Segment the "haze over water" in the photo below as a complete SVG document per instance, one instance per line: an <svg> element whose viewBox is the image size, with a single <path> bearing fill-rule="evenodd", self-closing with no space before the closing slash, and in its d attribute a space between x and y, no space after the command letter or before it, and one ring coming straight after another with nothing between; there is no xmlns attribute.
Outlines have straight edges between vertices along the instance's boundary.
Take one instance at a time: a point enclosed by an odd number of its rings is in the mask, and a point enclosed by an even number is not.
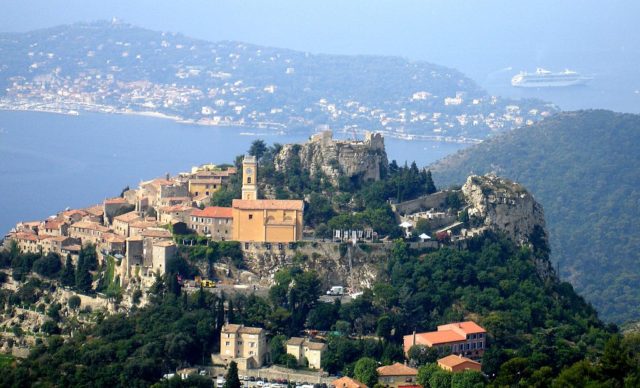
<svg viewBox="0 0 640 388"><path fill-rule="evenodd" d="M425 1L387 0L374 2L362 0L211 1L207 0L172 2L140 1L30 0L0 3L0 31L20 32L83 21L117 18L141 27L179 33L207 40L233 40L318 53L396 55L457 68L494 94L521 98L536 97L550 101L565 109L598 108L640 113L640 36L629 32L636 30L640 1L553 0L519 1L497 0ZM0 234L5 232L18 220L41 219L67 206L86 206L118 194L124 185L136 185L140 180L185 170L192 165L208 162L231 162L236 155L244 152L255 137L238 136L235 129L189 126L141 117L86 114L76 117L32 113L0 112ZM595 77L588 86L563 89L526 90L510 87L510 78L520 70L534 71L537 66L557 71L567 68ZM388 140L387 145L390 158L416 160L423 165L458 149L458 145L438 145ZM276 137L264 139L269 143L301 141L305 138Z"/></svg>
<svg viewBox="0 0 640 388"><path fill-rule="evenodd" d="M254 132L254 130L235 127L210 127L181 124L169 120L129 115L114 115L90 113L73 116L45 113L0 111L0 223L0 238L19 221L41 220L67 207L78 208L100 203L106 198L117 196L125 186L136 187L140 181L190 170L191 166L212 162L217 164L233 163L234 159L248 150L252 141L260 138L268 144L305 142L309 136L299 135L242 136L241 132ZM463 147L465 145L418 141L412 142L394 139L384 139L390 160L395 158L400 163L416 161L421 167Z"/></svg>
<svg viewBox="0 0 640 388"><path fill-rule="evenodd" d="M568 110L583 108L604 108L619 111L640 113L640 73L636 69L640 59L640 36L634 34L640 9L640 2L629 0L600 1L596 0L522 0L451 1L447 0L416 1L400 0L369 1L365 0L288 0L274 1L252 0L241 1L227 0L214 1L204 0L173 2L112 0L107 2L76 0L30 0L17 2L6 2L0 6L0 30L14 32L84 21L117 18L142 27L179 33L207 40L232 40L319 53L396 55L457 68L494 94L524 98L533 97L547 99ZM568 68L595 78L588 86L554 90L524 90L511 87L510 78L521 70L534 71L539 66L556 72Z"/></svg>

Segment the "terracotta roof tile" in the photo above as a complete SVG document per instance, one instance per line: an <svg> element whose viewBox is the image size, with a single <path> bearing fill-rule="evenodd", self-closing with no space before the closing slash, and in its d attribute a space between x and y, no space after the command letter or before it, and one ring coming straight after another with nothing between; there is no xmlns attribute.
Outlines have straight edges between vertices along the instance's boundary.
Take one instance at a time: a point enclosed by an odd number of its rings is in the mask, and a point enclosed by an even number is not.
<svg viewBox="0 0 640 388"><path fill-rule="evenodd" d="M346 376L341 378L340 378L331 382L331 386L332 385L337 388L364 388L368 387L364 384L354 379L353 379Z"/></svg>
<svg viewBox="0 0 640 388"><path fill-rule="evenodd" d="M247 210L297 210L302 211L304 208L304 202L300 200L251 200L234 199L232 203L232 207L235 208Z"/></svg>
<svg viewBox="0 0 640 388"><path fill-rule="evenodd" d="M84 211L85 211L90 214L96 216L102 216L104 213L103 205L95 205L84 209Z"/></svg>
<svg viewBox="0 0 640 388"><path fill-rule="evenodd" d="M172 236L171 232L165 229L161 228L148 228L139 233L144 237L155 238L171 238Z"/></svg>
<svg viewBox="0 0 640 388"><path fill-rule="evenodd" d="M438 330L453 330L462 332L468 334L486 333L486 330L474 322L472 321L467 321L463 322L459 322L442 325L438 326Z"/></svg>
<svg viewBox="0 0 640 388"><path fill-rule="evenodd" d="M104 202L105 206L107 204L123 204L127 203L126 199L121 197L114 197L116 198L105 199Z"/></svg>
<svg viewBox="0 0 640 388"><path fill-rule="evenodd" d="M201 217L214 218L233 218L232 212L232 208L226 207L206 207L201 210L196 210L191 213L191 216Z"/></svg>
<svg viewBox="0 0 640 388"><path fill-rule="evenodd" d="M114 217L114 220L117 220L122 222L129 223L141 219L136 211L132 211L127 213Z"/></svg>
<svg viewBox="0 0 640 388"><path fill-rule="evenodd" d="M306 341L304 340L306 339L299 337L293 337L289 339L286 344L288 345L295 346L299 346Z"/></svg>
<svg viewBox="0 0 640 388"><path fill-rule="evenodd" d="M423 344L431 346L446 343L457 342L466 340L466 338L455 332L450 330L446 330L444 331L440 331L421 333L416 334L416 342L419 344Z"/></svg>
<svg viewBox="0 0 640 388"><path fill-rule="evenodd" d="M437 360L438 364L440 364L452 368L463 363L468 362L475 364L479 366L481 364L465 357L458 355L450 355L443 358Z"/></svg>
<svg viewBox="0 0 640 388"><path fill-rule="evenodd" d="M98 231L105 232L109 231L109 228L103 226L95 222L87 221L80 221L71 225L72 228L78 228L94 230Z"/></svg>
<svg viewBox="0 0 640 388"><path fill-rule="evenodd" d="M264 330L263 328L255 327L247 327L243 326L239 329L239 333L248 334L260 334L265 331Z"/></svg>
<svg viewBox="0 0 640 388"><path fill-rule="evenodd" d="M379 367L377 369L379 376L416 376L418 372L417 369L407 366L398 362L394 363L395 364Z"/></svg>

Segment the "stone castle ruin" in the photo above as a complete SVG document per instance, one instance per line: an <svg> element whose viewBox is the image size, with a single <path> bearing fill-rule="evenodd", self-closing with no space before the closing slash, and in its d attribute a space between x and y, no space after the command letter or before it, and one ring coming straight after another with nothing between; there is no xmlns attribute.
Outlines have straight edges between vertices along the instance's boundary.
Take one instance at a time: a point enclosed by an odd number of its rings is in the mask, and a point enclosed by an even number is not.
<svg viewBox="0 0 640 388"><path fill-rule="evenodd" d="M364 181L381 179L382 168L388 164L383 135L379 133L366 132L364 140L360 141L353 140L341 140L333 139L332 131L328 130L313 135L309 141L301 145L297 144L285 144L275 159L275 170L286 172L288 163L293 157L298 156L303 169L309 171L310 175L314 176L321 172L328 177L335 186L341 176L352 178L356 177Z"/></svg>

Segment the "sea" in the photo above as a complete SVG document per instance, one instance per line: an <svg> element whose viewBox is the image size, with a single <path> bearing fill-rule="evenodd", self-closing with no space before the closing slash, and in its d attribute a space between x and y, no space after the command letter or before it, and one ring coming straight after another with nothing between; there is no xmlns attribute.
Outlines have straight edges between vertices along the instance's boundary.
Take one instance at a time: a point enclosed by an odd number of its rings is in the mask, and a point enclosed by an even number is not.
<svg viewBox="0 0 640 388"><path fill-rule="evenodd" d="M255 139L262 139L268 144L302 143L308 139L309 134L257 134L251 128L202 126L175 122L171 120L133 115L82 113L76 116L51 113L18 111L0 111L0 237L7 233L18 221L42 220L66 208L81 208L100 203L107 198L118 196L125 187L135 187L142 181L190 170L192 166L208 163L233 163L236 156L244 154ZM423 166L464 148L464 144L394 139L386 138L385 142L389 159L401 163L416 161L419 166Z"/></svg>

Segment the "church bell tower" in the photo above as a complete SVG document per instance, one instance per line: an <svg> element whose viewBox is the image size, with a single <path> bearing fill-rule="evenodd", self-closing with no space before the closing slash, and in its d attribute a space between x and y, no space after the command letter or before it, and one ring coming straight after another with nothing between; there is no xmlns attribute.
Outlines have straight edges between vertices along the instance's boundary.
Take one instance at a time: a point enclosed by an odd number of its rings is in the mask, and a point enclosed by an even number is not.
<svg viewBox="0 0 640 388"><path fill-rule="evenodd" d="M242 200L257 200L257 161L255 156L245 155L243 161L243 171Z"/></svg>

